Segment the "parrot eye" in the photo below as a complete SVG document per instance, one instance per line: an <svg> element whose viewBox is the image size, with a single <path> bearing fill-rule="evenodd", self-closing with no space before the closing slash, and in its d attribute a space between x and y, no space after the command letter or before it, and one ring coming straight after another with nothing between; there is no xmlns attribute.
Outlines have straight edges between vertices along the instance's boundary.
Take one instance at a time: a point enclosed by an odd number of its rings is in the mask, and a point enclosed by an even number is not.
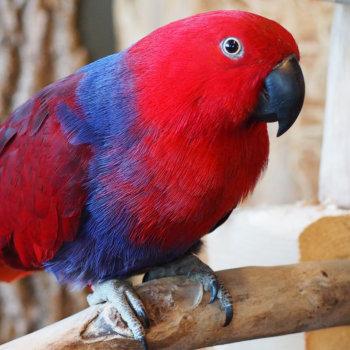
<svg viewBox="0 0 350 350"><path fill-rule="evenodd" d="M242 45L241 44L239 40L233 37L230 37L223 39L220 45L221 49L224 54L225 55L230 58L236 58L241 56L243 51Z"/></svg>

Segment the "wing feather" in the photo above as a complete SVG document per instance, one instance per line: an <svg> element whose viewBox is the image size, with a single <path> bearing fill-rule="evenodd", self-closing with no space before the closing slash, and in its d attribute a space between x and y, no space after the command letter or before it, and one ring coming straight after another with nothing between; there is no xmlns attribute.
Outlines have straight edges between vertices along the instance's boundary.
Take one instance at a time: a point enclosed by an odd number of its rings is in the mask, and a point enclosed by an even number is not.
<svg viewBox="0 0 350 350"><path fill-rule="evenodd" d="M89 145L83 144L73 144L65 132L58 115L59 108L63 105L69 106L71 110L79 112L79 107L75 102L75 93L80 77L76 74L48 87L14 112L0 128L0 263L9 267L22 270L29 270L40 269L45 261L50 260L65 241L73 240L78 230L81 215L86 199L85 183L87 174L87 168L91 154Z"/></svg>

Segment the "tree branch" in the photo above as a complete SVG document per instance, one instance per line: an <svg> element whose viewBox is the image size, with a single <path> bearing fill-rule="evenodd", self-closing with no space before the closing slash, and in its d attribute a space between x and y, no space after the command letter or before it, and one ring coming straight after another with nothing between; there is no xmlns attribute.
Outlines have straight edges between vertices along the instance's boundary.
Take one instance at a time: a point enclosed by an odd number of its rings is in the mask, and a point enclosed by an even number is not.
<svg viewBox="0 0 350 350"><path fill-rule="evenodd" d="M217 303L208 304L209 296L203 292L201 285L189 281L182 277L152 281L136 287L148 311L152 325L146 336L151 349L191 349L252 339L279 335L341 325L350 324L350 260L336 260L322 262L311 262L285 266L267 267L249 267L222 271L217 274L232 294L235 304L235 313L233 321L228 327L223 328L224 316ZM107 304L90 308L36 332L0 346L0 350L9 349L45 350L78 349L140 349L139 344L130 338L131 334L119 317Z"/></svg>

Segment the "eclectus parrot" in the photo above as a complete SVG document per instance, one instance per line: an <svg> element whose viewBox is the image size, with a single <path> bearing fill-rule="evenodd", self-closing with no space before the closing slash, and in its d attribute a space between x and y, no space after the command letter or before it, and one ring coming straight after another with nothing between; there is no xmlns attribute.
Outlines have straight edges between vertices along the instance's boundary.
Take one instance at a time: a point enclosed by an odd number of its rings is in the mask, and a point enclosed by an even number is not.
<svg viewBox="0 0 350 350"><path fill-rule="evenodd" d="M46 87L12 113L0 128L0 280L9 281L36 270L44 269L54 274L59 282L80 286L91 285L93 293L87 298L90 304L110 301L127 323L136 338L146 346L144 329L149 322L142 302L126 279L134 274L145 272L144 280L181 274L200 282L226 313L226 325L232 319L232 302L229 294L210 268L195 256L201 238L224 222L233 209L252 191L267 162L269 147L267 122L279 122L278 135L282 135L295 121L302 107L304 96L304 80L299 64L299 51L291 34L276 22L251 13L236 11L215 11L201 14L174 22L156 30L127 49L89 64L69 76Z"/></svg>

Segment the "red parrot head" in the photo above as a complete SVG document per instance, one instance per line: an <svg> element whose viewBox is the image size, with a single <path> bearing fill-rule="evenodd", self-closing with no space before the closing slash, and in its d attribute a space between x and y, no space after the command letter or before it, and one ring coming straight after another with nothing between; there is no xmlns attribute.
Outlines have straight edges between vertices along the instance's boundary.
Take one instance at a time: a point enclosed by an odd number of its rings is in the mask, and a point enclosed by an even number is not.
<svg viewBox="0 0 350 350"><path fill-rule="evenodd" d="M202 129L207 135L209 130L237 128L266 127L266 122L278 121L279 125L278 136L283 134L295 121L301 109L304 98L304 79L299 64L299 53L298 48L291 34L276 22L254 14L240 11L216 11L201 14L171 23L156 30L130 48L130 65L142 80L138 82L142 109L158 127L176 129L187 128L199 134Z"/></svg>

